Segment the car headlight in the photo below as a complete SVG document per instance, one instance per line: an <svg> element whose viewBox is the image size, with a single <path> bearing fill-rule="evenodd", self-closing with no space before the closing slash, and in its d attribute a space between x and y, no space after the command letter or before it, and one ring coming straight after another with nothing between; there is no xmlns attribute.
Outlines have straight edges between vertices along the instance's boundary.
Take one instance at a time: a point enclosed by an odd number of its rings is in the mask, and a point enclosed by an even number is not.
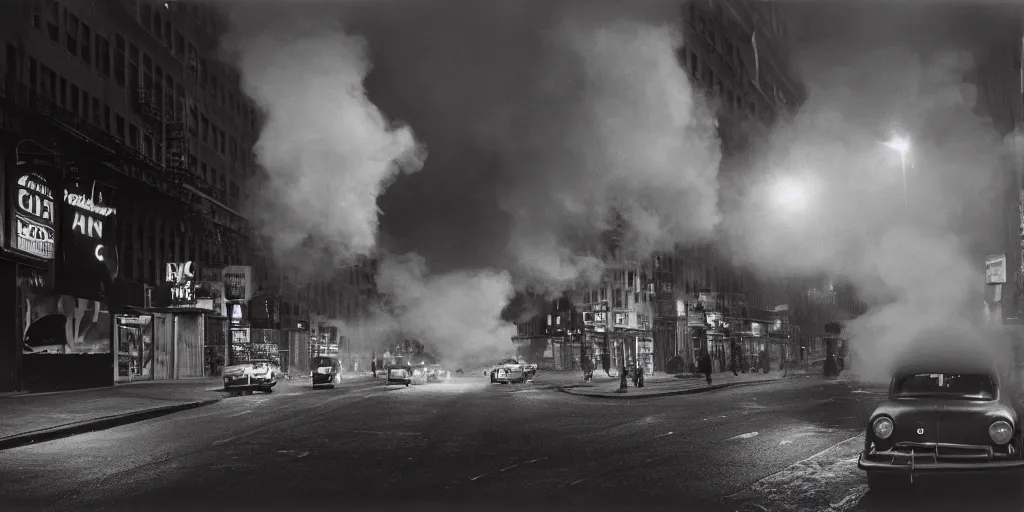
<svg viewBox="0 0 1024 512"><path fill-rule="evenodd" d="M989 433L990 437L994 443L1001 445L1007 444L1013 436L1013 427L1006 421L1000 420L992 423L989 428Z"/></svg>
<svg viewBox="0 0 1024 512"><path fill-rule="evenodd" d="M875 420L872 425L873 432L879 439L884 440L890 437L893 432L893 424L892 420L886 417L882 417Z"/></svg>

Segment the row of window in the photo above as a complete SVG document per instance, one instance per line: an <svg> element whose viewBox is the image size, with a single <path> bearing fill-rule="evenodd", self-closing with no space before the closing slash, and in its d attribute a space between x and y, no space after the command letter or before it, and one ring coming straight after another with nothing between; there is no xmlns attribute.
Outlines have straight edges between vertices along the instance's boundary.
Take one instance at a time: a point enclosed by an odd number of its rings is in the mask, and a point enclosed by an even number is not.
<svg viewBox="0 0 1024 512"><path fill-rule="evenodd" d="M28 78L21 81L40 94L52 100L62 107L74 113L80 118L88 122L123 141L157 163L163 162L166 151L160 135L154 133L150 127L135 124L119 113L116 105L112 111L110 105L96 97L30 56L28 60ZM229 183L225 174L212 164L207 163L190 154L189 167L192 172L217 189L218 195L225 194L234 202L240 200L241 189L237 181L232 179ZM14 46L8 45L8 62L17 68L17 55Z"/></svg>
<svg viewBox="0 0 1024 512"><path fill-rule="evenodd" d="M235 246L215 245L198 233L183 232L156 216L133 211L122 210L121 215L126 216L119 224L119 251L123 256L124 278L152 285L160 284L164 278L162 271L168 262L195 261L201 264L222 264L241 261L240 248Z"/></svg>
<svg viewBox="0 0 1024 512"><path fill-rule="evenodd" d="M231 162L241 162L243 155L238 140L198 110L195 102L187 101L184 85L175 81L169 70L166 74L151 56L119 33L115 34L114 59L111 67L110 41L99 34L95 34L71 12L60 7L58 2L54 2L48 12L46 30L52 42L63 45L68 52L89 64L95 62L95 68L101 75L108 76L113 68L116 83L131 90L141 89L151 93L150 97L158 112L169 120L186 121L190 126L189 132L222 156L228 156ZM111 131L109 114L101 118L97 99L93 98L91 104L98 107L82 117L127 141L152 159L162 163L164 155L161 134L142 132L132 123L126 124L118 114L117 131ZM229 183L214 165L199 161L190 150L190 170L218 190L219 199L226 202L225 196L236 200L240 200L240 186L233 180ZM212 80L210 89L226 108L237 114L247 113L247 122L252 127L256 122L251 107L244 107L240 98L218 82L215 74L203 71L199 85L204 88L208 80ZM56 73L43 66L43 82L37 88L46 95L65 97L64 91L59 89ZM36 28L43 29L38 3L32 22ZM35 59L30 62L30 85L36 88ZM166 36L165 41L182 41L179 46L183 49L185 44L179 31L173 38ZM154 11L149 19L155 20L147 29L165 25L157 22L159 14ZM62 39L60 30L62 18L64 31ZM94 56L92 42L94 37L96 42ZM83 108L89 110L91 103L86 103ZM256 166L245 166L254 172ZM195 47L188 43L191 52Z"/></svg>

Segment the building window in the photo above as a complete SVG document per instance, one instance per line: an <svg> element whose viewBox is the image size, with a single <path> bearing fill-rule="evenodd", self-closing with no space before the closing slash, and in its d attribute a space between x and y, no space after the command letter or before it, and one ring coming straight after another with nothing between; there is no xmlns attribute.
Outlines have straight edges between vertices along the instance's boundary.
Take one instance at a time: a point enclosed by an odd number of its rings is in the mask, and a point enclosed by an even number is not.
<svg viewBox="0 0 1024 512"><path fill-rule="evenodd" d="M200 119L200 127L201 131L200 134L201 140L205 143L209 143L209 126L210 124L208 118L203 114Z"/></svg>
<svg viewBox="0 0 1024 512"><path fill-rule="evenodd" d="M104 105L102 124L102 126L107 133L111 132L110 131L110 120L111 116L110 111L110 106Z"/></svg>
<svg viewBox="0 0 1024 512"><path fill-rule="evenodd" d="M79 101L79 88L75 85L71 83L70 89L70 93L68 105L69 110L77 114L79 111L80 106Z"/></svg>
<svg viewBox="0 0 1024 512"><path fill-rule="evenodd" d="M126 141L126 122L125 118L118 114L116 116L116 134L118 138L122 141Z"/></svg>
<svg viewBox="0 0 1024 512"><path fill-rule="evenodd" d="M139 56L140 52L138 47L133 43L129 43L128 80L128 86L133 89L137 87L139 78L139 64L140 58Z"/></svg>
<svg viewBox="0 0 1024 512"><path fill-rule="evenodd" d="M181 59L184 57L185 47L184 38L180 31L174 31L174 40L172 49L172 53L176 58Z"/></svg>
<svg viewBox="0 0 1024 512"><path fill-rule="evenodd" d="M51 41L55 43L60 43L60 6L58 2L53 2L50 7L50 10L47 22L47 32Z"/></svg>
<svg viewBox="0 0 1024 512"><path fill-rule="evenodd" d="M133 123L129 123L129 138L128 142L130 146L137 149L139 146L139 130L137 126Z"/></svg>
<svg viewBox="0 0 1024 512"><path fill-rule="evenodd" d="M77 56L79 55L78 46L78 41L79 21L77 17L69 12L67 12L65 24L65 47L71 54Z"/></svg>
<svg viewBox="0 0 1024 512"><path fill-rule="evenodd" d="M126 41L119 33L115 37L115 59L114 64L115 78L118 85L125 88L126 82Z"/></svg>
<svg viewBox="0 0 1024 512"><path fill-rule="evenodd" d="M92 33L90 27L82 22L81 27L81 59L87 64L91 64L92 60Z"/></svg>
<svg viewBox="0 0 1024 512"><path fill-rule="evenodd" d="M96 35L96 66L98 71L105 76L110 76L110 45L108 40L102 36Z"/></svg>

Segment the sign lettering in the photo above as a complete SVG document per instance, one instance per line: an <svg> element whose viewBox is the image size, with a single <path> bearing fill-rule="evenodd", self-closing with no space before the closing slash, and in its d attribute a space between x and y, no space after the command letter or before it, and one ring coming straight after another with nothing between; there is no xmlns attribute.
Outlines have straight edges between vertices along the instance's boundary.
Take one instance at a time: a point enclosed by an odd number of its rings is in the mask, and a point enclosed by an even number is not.
<svg viewBox="0 0 1024 512"><path fill-rule="evenodd" d="M53 195L46 179L35 173L26 173L19 177L14 188L14 211L12 227L13 231L13 249L41 258L50 259L54 258L55 240Z"/></svg>

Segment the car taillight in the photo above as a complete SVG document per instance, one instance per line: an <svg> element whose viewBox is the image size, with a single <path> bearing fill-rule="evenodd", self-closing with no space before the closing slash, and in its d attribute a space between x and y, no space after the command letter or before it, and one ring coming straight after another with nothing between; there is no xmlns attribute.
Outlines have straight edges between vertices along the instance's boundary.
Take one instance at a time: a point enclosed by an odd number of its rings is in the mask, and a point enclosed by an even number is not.
<svg viewBox="0 0 1024 512"><path fill-rule="evenodd" d="M879 439L884 440L891 436L893 432L893 422L888 418L882 417L875 420L872 425L872 429L874 433Z"/></svg>
<svg viewBox="0 0 1024 512"><path fill-rule="evenodd" d="M1013 430L1011 425L1006 421L1000 420L992 423L989 428L989 435L993 442L999 445L1003 445L1009 443L1013 435Z"/></svg>

